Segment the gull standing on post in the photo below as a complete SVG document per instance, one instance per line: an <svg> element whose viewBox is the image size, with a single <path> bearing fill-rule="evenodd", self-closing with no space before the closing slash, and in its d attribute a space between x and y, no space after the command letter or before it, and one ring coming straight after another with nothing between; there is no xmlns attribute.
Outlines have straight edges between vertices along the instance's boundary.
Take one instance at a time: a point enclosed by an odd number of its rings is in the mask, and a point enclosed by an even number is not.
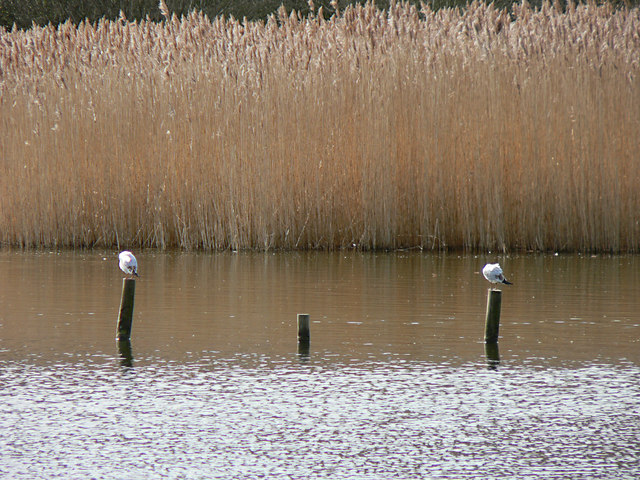
<svg viewBox="0 0 640 480"><path fill-rule="evenodd" d="M483 274L486 279L493 284L502 283L508 285L512 285L512 283L506 280L503 274L503 272L499 264L495 263L496 264L489 264L485 265L482 271Z"/></svg>
<svg viewBox="0 0 640 480"><path fill-rule="evenodd" d="M119 254L119 267L125 274L134 276L138 277L137 270L137 261L134 255L129 251L124 251Z"/></svg>

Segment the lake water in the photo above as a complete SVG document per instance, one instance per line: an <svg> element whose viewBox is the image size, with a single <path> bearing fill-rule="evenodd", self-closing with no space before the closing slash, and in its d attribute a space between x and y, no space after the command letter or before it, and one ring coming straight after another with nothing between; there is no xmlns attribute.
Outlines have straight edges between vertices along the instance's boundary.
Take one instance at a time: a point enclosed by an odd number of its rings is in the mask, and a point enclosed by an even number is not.
<svg viewBox="0 0 640 480"><path fill-rule="evenodd" d="M131 343L114 341L122 283L115 252L32 253L1 251L0 260L0 478L15 479L259 479L344 479L640 478L640 256L523 255L498 258L513 286L503 286L499 349L485 349L483 334L488 283L478 272L491 256L462 256L404 252L384 254L328 253L195 254L138 252L139 269ZM297 346L296 313L311 314L311 342L308 349Z"/></svg>

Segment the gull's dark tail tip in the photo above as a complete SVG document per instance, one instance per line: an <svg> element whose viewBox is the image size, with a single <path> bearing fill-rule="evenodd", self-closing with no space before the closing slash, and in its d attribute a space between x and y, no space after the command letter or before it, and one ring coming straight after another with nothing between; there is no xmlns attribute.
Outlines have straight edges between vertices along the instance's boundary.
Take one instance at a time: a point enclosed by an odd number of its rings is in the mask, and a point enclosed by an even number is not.
<svg viewBox="0 0 640 480"><path fill-rule="evenodd" d="M502 283L503 283L507 285L512 285L514 284L510 282L505 279L504 279Z"/></svg>

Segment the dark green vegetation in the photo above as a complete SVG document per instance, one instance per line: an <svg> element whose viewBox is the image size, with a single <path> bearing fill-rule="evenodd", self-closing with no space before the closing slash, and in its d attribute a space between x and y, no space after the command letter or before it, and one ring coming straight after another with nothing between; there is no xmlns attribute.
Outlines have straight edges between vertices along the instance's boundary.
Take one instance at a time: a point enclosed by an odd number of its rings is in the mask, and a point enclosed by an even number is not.
<svg viewBox="0 0 640 480"><path fill-rule="evenodd" d="M74 24L88 18L92 22L103 18L112 20L118 17L121 10L128 20L140 20L148 17L152 20L162 19L157 0L0 0L0 26L10 29L14 24L19 28L28 28L34 23L42 26L50 23L56 25L70 19ZM306 16L310 10L310 4L305 0L165 0L169 11L178 15L185 15L194 10L202 12L211 18L222 15L248 20L265 19L283 5L288 11L295 10ZM446 7L463 7L468 4L467 0L429 0L424 2L434 9ZM315 0L313 3L316 10L322 7L325 16L330 16L336 11L329 0ZM638 6L640 0L614 0L610 3L616 6ZM498 0L491 3L498 8L510 8L515 2L511 0ZM338 0L338 9L342 9L351 4L366 2L360 0ZM375 0L374 3L381 9L387 8L390 2L386 0ZM541 0L529 2L534 6L540 5ZM420 5L420 1L410 0L409 3ZM566 0L558 0L559 5L566 5Z"/></svg>

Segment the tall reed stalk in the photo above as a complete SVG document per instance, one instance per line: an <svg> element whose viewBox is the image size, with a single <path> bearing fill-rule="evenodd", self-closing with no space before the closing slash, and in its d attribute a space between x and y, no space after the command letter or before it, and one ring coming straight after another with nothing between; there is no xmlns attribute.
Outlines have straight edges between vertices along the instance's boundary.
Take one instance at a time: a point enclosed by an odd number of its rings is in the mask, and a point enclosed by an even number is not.
<svg viewBox="0 0 640 480"><path fill-rule="evenodd" d="M640 244L640 14L638 8L614 10L609 6L582 5L560 12L548 4L536 11L523 4L513 14L476 2L463 11L393 4L387 12L370 5L351 7L327 21L319 15L305 18L282 10L266 22L244 22L195 14L159 22L104 21L0 33L0 242L6 245L57 247L139 247L221 249L391 248L604 251L639 251Z"/></svg>

